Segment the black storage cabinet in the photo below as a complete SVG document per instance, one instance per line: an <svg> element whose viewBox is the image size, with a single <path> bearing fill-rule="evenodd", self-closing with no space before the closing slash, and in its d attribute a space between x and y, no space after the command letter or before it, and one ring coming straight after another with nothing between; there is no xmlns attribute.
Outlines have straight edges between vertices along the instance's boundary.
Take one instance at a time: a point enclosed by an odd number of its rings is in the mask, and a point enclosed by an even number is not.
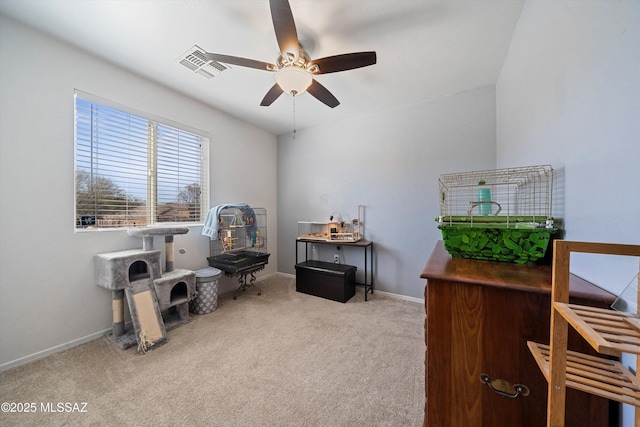
<svg viewBox="0 0 640 427"><path fill-rule="evenodd" d="M355 275L357 267L344 264L337 264L314 260L308 260L304 262L296 264L296 291L344 303L355 295Z"/></svg>

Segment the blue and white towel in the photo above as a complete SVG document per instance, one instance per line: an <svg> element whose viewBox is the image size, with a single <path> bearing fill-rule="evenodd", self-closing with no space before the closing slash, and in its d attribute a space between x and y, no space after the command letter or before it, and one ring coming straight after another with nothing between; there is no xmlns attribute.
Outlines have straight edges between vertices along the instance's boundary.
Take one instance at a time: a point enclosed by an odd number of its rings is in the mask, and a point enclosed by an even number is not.
<svg viewBox="0 0 640 427"><path fill-rule="evenodd" d="M213 207L209 211L202 230L202 235L210 237L211 240L218 240L219 218L220 211L226 208L239 208L250 216L254 218L253 224L255 224L255 216L253 211L247 203L237 203L233 204L223 204Z"/></svg>

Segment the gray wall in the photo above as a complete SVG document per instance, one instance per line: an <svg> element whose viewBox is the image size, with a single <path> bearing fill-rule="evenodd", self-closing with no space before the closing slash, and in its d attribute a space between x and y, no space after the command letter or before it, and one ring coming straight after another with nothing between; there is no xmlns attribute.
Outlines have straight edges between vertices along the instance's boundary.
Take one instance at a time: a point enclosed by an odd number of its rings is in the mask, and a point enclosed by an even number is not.
<svg viewBox="0 0 640 427"><path fill-rule="evenodd" d="M566 239L626 243L640 243L640 1L543 2L533 1L526 4L515 33L508 56L497 84L497 131L498 167L534 163L551 163L557 171L562 190L560 210L566 221ZM573 266L576 272L617 293L637 272L638 260L628 259L621 263L629 268L603 269L591 260L578 255Z"/></svg>
<svg viewBox="0 0 640 427"><path fill-rule="evenodd" d="M141 239L128 237L125 231L74 233L74 88L144 111L209 132L211 136L211 203L244 202L267 208L269 215L269 247L272 257L264 274L275 273L277 263L276 138L270 134L130 73L0 16L0 353L0 370L101 335L111 324L111 293L94 285L93 256L97 253L142 247ZM201 234L201 227L191 227L189 234L175 237L175 265L179 268L199 268L207 265L208 239ZM263 161L253 163L249 175L238 169L246 158L259 158ZM226 277L220 285L223 290L238 285ZM177 248L186 248L186 255L179 254ZM161 239L155 246L164 250Z"/></svg>
<svg viewBox="0 0 640 427"><path fill-rule="evenodd" d="M301 131L293 140L290 134L278 137L278 224L279 272L294 273L297 221L327 221L334 211L341 213L343 218L355 218L357 204L363 205L365 238L375 242L375 287L383 291L422 299L425 282L419 276L432 249L441 236L434 220L439 214L438 193L438 176L443 173L494 168L496 156L495 135L495 87L486 87L428 102L415 104L373 115ZM346 254L343 262L363 268L363 261L358 254ZM317 259L333 259L331 254L317 253Z"/></svg>
<svg viewBox="0 0 640 427"><path fill-rule="evenodd" d="M498 167L534 163L551 163L558 172L561 206L559 210L566 220L566 239L640 244L640 1L573 1L551 2L530 1L525 5L497 86L497 131ZM638 272L638 259L576 254L571 259L573 272L618 295ZM624 426L633 426L633 409L625 406Z"/></svg>

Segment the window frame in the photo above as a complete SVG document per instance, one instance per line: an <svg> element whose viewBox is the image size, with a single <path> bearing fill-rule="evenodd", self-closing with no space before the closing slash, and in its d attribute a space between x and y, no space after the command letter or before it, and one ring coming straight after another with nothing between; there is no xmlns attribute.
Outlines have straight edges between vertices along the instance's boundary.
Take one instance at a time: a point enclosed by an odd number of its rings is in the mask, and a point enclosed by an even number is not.
<svg viewBox="0 0 640 427"><path fill-rule="evenodd" d="M199 225L203 224L209 209L210 187L209 162L210 154L210 133L149 113L103 98L75 89L73 109L74 113L74 203L73 207L74 217L74 231L79 232L127 230L135 225L111 226L107 227L93 226L84 227L78 209L78 178L79 171L78 146L78 124L78 99L90 103L116 110L119 112L145 120L148 127L156 129L160 127L171 129L200 138L200 162L199 166L200 178L200 190L199 219L195 221L158 221L156 208L162 204L158 200L158 189L152 190L147 189L146 198L152 193L157 198L147 210L145 226L176 226ZM157 165L159 132L154 132L152 137L148 135L147 140L146 174L151 176L152 181L158 182L157 168L155 177L150 171L149 154L156 153L152 164ZM96 160L92 158L92 163ZM145 206L147 201L145 197Z"/></svg>

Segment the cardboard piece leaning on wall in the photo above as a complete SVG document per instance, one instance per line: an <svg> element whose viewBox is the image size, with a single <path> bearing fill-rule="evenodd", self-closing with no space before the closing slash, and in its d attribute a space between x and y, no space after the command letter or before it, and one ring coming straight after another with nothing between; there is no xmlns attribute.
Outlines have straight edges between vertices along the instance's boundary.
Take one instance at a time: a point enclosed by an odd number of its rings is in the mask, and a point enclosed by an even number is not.
<svg viewBox="0 0 640 427"><path fill-rule="evenodd" d="M132 286L126 288L125 291L138 345L138 352L142 354L166 342L167 336L166 331L153 286L153 282L150 278L132 283Z"/></svg>

